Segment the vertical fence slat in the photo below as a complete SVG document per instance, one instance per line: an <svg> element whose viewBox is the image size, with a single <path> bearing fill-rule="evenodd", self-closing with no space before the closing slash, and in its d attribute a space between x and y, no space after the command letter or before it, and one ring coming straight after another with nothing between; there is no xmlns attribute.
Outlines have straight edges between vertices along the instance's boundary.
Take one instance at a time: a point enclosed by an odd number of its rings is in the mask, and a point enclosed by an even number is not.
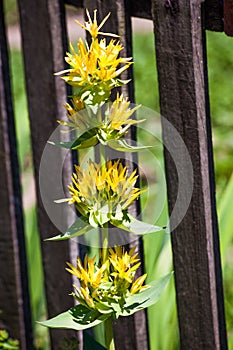
<svg viewBox="0 0 233 350"><path fill-rule="evenodd" d="M152 19L151 8L151 0L142 1L140 0L130 0L126 2L126 3L131 15L132 16L149 19Z"/></svg>
<svg viewBox="0 0 233 350"><path fill-rule="evenodd" d="M233 2L230 0L225 0L224 3L224 32L229 36L233 36Z"/></svg>
<svg viewBox="0 0 233 350"><path fill-rule="evenodd" d="M181 349L227 349L222 287L221 270L216 211L214 198L213 165L209 114L208 87L206 68L205 45L202 18L202 6L200 1L167 1L153 0L153 12L155 32L157 62L159 82L161 114L176 128L184 141L189 152L194 170L192 199L183 220L172 232L172 240L181 344ZM168 152L165 150L166 175L168 191L169 209L171 213L175 204L182 208L182 201L186 200L188 184L192 179L186 179L186 186L178 183L177 174L175 166L183 167L184 172L186 168L185 156L180 149L176 149L179 155L179 164L174 164ZM165 143L171 144L174 150L177 146L170 127L164 120L163 125L163 136ZM184 186L178 190L182 200L176 203L178 189L179 185ZM171 220L171 227L175 221Z"/></svg>
<svg viewBox="0 0 233 350"><path fill-rule="evenodd" d="M205 12L205 28L209 30L216 31L223 31L224 22L223 15L223 1L219 0L206 0L204 4Z"/></svg>
<svg viewBox="0 0 233 350"><path fill-rule="evenodd" d="M0 235L1 239L0 250L0 311L0 326L9 331L11 336L14 337L20 341L20 347L22 350L33 349L32 329L27 268L22 205L21 191L18 159L13 110L12 105L8 55L3 12L3 4L0 0L0 181L1 187L0 194L1 202L0 225Z"/></svg>
<svg viewBox="0 0 233 350"><path fill-rule="evenodd" d="M65 20L64 18L65 14L62 1L44 0L34 3L29 0L20 0L18 3L20 15L27 92L30 122L37 197L37 209L39 228L42 244L43 261L48 317L52 317L73 306L73 298L68 295L72 289L72 278L65 270L65 262L70 260L69 241L55 242L43 242L43 239L58 234L59 232L52 223L45 210L40 194L39 171L41 157L45 146L49 137L57 126L57 119L62 119L64 116L64 109L60 105L66 101L66 90L65 83L59 78L54 76L54 72L64 69L64 56L65 48L64 40L65 30L64 26ZM51 339L52 349L64 349L64 337L75 336L75 332L67 330L50 330ZM45 181L48 187L52 186L54 181L51 174L47 174ZM72 169L71 158L70 156L66 166ZM58 154L57 163L61 161ZM66 176L69 171L66 171ZM61 215L63 215L62 208Z"/></svg>

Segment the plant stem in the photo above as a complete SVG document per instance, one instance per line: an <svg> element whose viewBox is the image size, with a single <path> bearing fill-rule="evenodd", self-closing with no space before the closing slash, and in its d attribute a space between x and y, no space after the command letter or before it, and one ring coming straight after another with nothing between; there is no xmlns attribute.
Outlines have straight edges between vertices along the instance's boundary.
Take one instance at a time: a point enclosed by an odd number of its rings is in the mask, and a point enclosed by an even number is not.
<svg viewBox="0 0 233 350"><path fill-rule="evenodd" d="M100 164L103 166L105 164L107 159L106 158L106 146L100 143L99 144L99 150ZM100 124L102 123L102 120L101 107L98 111L98 115L97 117Z"/></svg>
<svg viewBox="0 0 233 350"><path fill-rule="evenodd" d="M108 259L108 224L105 224L103 228L101 228L102 238L102 257L103 261L101 262L105 263Z"/></svg>
<svg viewBox="0 0 233 350"><path fill-rule="evenodd" d="M107 350L115 350L114 338L112 322L112 317L110 317L104 322L105 328L105 338ZM101 228L102 240L102 263L105 263L108 259L109 255L108 248L109 241L108 243L108 223L107 223ZM103 167L107 161L106 156L106 149L104 145L101 144L99 145L100 163ZM107 274L110 272L106 271L105 273Z"/></svg>
<svg viewBox="0 0 233 350"><path fill-rule="evenodd" d="M99 149L100 159L100 163L102 166L105 165L106 161L107 161L106 158L106 150L104 145L100 144L99 145Z"/></svg>
<svg viewBox="0 0 233 350"><path fill-rule="evenodd" d="M112 322L112 317L109 317L105 322L105 334L106 344L107 350L115 350L114 338Z"/></svg>
<svg viewBox="0 0 233 350"><path fill-rule="evenodd" d="M104 262L108 260L108 223L107 223L101 228L102 240L102 259L103 259L102 263L106 263ZM100 144L99 148L100 156L100 163L103 167L105 165L106 161L106 150L104 145Z"/></svg>

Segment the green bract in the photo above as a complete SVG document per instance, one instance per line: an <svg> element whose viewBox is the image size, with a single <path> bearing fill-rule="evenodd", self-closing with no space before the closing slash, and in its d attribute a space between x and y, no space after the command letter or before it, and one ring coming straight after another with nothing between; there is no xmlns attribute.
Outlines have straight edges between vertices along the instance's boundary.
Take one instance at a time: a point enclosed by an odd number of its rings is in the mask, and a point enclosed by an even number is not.
<svg viewBox="0 0 233 350"><path fill-rule="evenodd" d="M59 121L59 123L70 128L71 131L75 130L78 134L74 140L67 142L55 142L49 141L49 143L69 149L76 150L92 147L100 143L121 152L135 152L149 148L149 146L142 146L140 147L127 144L123 137L127 132L131 125L134 125L142 122L145 120L136 120L130 118L140 106L135 106L134 108L130 108L130 102L121 95L113 103L109 103L93 107L94 106L87 106L84 110L82 104L80 108L80 99L74 98L72 101L72 106L68 103L64 106L67 110L68 121Z"/></svg>
<svg viewBox="0 0 233 350"><path fill-rule="evenodd" d="M146 223L136 219L129 214L125 213L123 220L110 219L109 223L116 227L136 235L142 235L149 234L157 232L160 232L167 227L162 227ZM50 238L45 240L54 241L64 240L80 236L93 229L97 225L93 226L86 222L86 218L80 216L75 222L66 232Z"/></svg>
<svg viewBox="0 0 233 350"><path fill-rule="evenodd" d="M82 305L78 305L63 313L47 321L39 322L42 325L52 328L65 328L77 330L81 330L89 328L97 325L103 322L110 317L118 318L120 316L127 316L131 315L136 312L155 304L159 299L162 291L165 286L170 279L173 273L169 273L169 274L155 281L149 283L149 288L137 294L131 295L125 299L125 303L121 306L117 303L112 302L104 304L103 308L100 307L98 311L89 308Z"/></svg>

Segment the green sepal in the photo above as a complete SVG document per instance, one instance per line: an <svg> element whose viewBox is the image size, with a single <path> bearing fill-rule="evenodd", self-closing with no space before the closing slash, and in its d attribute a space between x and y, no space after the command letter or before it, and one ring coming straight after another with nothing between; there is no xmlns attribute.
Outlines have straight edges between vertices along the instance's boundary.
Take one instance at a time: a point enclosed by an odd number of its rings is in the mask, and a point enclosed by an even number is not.
<svg viewBox="0 0 233 350"><path fill-rule="evenodd" d="M159 301L162 292L167 283L170 279L173 274L173 272L170 273L158 279L153 281L148 284L149 288L145 289L145 290L135 294L128 296L125 300L126 304L124 306L122 313L120 313L120 316L127 316L131 315L136 312L149 307L153 305Z"/></svg>
<svg viewBox="0 0 233 350"><path fill-rule="evenodd" d="M88 328L93 327L103 322L110 317L110 314L104 314L106 315L101 314L96 310L92 310L83 305L80 304L60 314L46 321L38 322L40 325L45 326L49 328L60 328L64 329L83 330Z"/></svg>
<svg viewBox="0 0 233 350"><path fill-rule="evenodd" d="M97 133L98 129L96 128L94 128L82 134L81 136L74 140L66 142L58 142L48 141L48 143L68 149L76 150L79 149L83 149L95 146L99 141L97 137Z"/></svg>
<svg viewBox="0 0 233 350"><path fill-rule="evenodd" d="M62 233L56 236L46 239L44 240L47 241L55 241L64 240L72 238L83 235L84 234L94 228L86 222L86 218L85 218L81 216L81 217L76 220L74 224L64 233Z"/></svg>
<svg viewBox="0 0 233 350"><path fill-rule="evenodd" d="M108 303L102 302L97 302L95 306L98 311L102 314L111 314L113 313L113 309L110 307Z"/></svg>
<svg viewBox="0 0 233 350"><path fill-rule="evenodd" d="M86 105L99 105L104 102L108 100L110 95L111 89L109 82L104 82L100 83L100 81L98 84L91 87L92 86L87 86L81 89L79 92L78 96L84 101Z"/></svg>
<svg viewBox="0 0 233 350"><path fill-rule="evenodd" d="M132 146L127 143L124 139L111 139L107 141L107 145L111 148L117 151L124 152L136 152L150 148L152 147L150 146Z"/></svg>
<svg viewBox="0 0 233 350"><path fill-rule="evenodd" d="M123 221L114 220L114 219L111 220L111 224L119 228L134 234L141 235L143 235L161 231L165 229L167 227L163 227L157 226L140 221L136 219L128 213L127 216Z"/></svg>
<svg viewBox="0 0 233 350"><path fill-rule="evenodd" d="M101 227L110 220L110 215L108 212L108 204L105 205L99 209L95 209L95 207L90 211L89 220L90 226L91 224L94 228Z"/></svg>
<svg viewBox="0 0 233 350"><path fill-rule="evenodd" d="M127 84L132 80L130 79L125 80L121 79L116 79L116 86L122 86Z"/></svg>

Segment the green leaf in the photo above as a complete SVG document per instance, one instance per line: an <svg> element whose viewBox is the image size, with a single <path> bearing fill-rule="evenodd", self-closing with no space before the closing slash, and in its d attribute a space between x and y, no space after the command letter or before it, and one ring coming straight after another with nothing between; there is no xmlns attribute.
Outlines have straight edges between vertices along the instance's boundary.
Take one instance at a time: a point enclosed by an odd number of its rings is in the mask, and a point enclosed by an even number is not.
<svg viewBox="0 0 233 350"><path fill-rule="evenodd" d="M62 233L56 236L46 239L44 240L47 241L53 241L64 240L72 238L83 235L84 234L94 228L90 225L86 223L85 218L81 216L75 222L65 233Z"/></svg>
<svg viewBox="0 0 233 350"><path fill-rule="evenodd" d="M223 267L225 264L226 259L227 261L227 249L230 246L233 239L233 229L232 231L233 223L233 214L232 216L233 208L233 200L232 196L233 190L233 174L232 174L230 179L225 187L222 195L220 200L219 201L218 205L219 225L221 236L221 240L220 240L223 263Z"/></svg>
<svg viewBox="0 0 233 350"><path fill-rule="evenodd" d="M126 298L126 304L124 307L124 311L119 315L123 316L127 316L146 308L157 303L165 286L170 279L173 273L173 272L169 273L169 274L149 283L150 288L147 289L139 293L130 296Z"/></svg>
<svg viewBox="0 0 233 350"><path fill-rule="evenodd" d="M127 219L122 222L115 220L112 219L111 222L113 225L119 228L138 235L143 235L156 232L162 231L165 227L156 226L151 224L145 223L136 219L130 215L128 213L127 215Z"/></svg>
<svg viewBox="0 0 233 350"><path fill-rule="evenodd" d="M132 146L127 143L124 139L112 139L108 141L107 140L107 145L111 148L117 151L124 152L136 152L150 148L152 147L150 146Z"/></svg>
<svg viewBox="0 0 233 350"><path fill-rule="evenodd" d="M88 328L93 327L105 321L111 315L101 315L97 310L91 310L85 306L79 304L71 309L56 316L46 321L38 322L40 324L47 327L52 328L58 328L78 330L83 330Z"/></svg>
<svg viewBox="0 0 233 350"><path fill-rule="evenodd" d="M67 142L55 142L49 141L47 142L53 145L59 146L63 148L75 150L78 149L82 149L92 147L96 145L99 142L97 138L97 133L98 129L96 128L94 128L84 133L79 137L77 139Z"/></svg>
<svg viewBox="0 0 233 350"><path fill-rule="evenodd" d="M98 311L102 314L112 314L113 310L107 303L101 302L97 302L95 306Z"/></svg>

